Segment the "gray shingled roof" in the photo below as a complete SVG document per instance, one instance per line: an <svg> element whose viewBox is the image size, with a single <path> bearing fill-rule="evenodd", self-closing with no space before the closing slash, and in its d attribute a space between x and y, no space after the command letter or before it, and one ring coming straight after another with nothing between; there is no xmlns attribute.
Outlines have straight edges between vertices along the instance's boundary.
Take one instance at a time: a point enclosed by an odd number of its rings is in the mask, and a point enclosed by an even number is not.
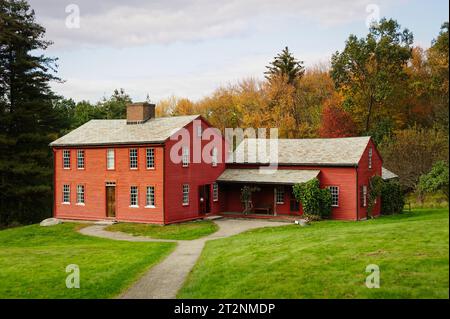
<svg viewBox="0 0 450 319"><path fill-rule="evenodd" d="M368 144L370 137L348 137L350 138L300 139L280 139L276 140L279 146L274 149L278 151L278 156L270 146L269 139L246 139L238 145L234 154L234 162L239 162L238 158L244 159L244 163L269 163L268 159L258 158L258 147L266 147L267 154L271 154L278 158L277 164L304 165L316 165L331 166L335 165L344 166L353 166L357 165L364 151ZM249 152L247 146L257 145L257 147L252 147L253 151Z"/></svg>
<svg viewBox="0 0 450 319"><path fill-rule="evenodd" d="M321 170L273 170L269 172L265 171L264 173L257 169L226 169L216 181L223 182L255 183L278 184L288 184L290 185L308 181L318 176Z"/></svg>
<svg viewBox="0 0 450 319"><path fill-rule="evenodd" d="M398 178L398 177L399 176L394 173L383 167L382 168L382 179L384 180L388 180Z"/></svg>
<svg viewBox="0 0 450 319"><path fill-rule="evenodd" d="M168 117L153 118L142 124L126 124L126 119L112 120L92 120L74 130L51 143L50 146L65 146L88 145L130 144L135 143L159 143L163 142L178 130L185 126L195 119L199 117L199 115Z"/></svg>

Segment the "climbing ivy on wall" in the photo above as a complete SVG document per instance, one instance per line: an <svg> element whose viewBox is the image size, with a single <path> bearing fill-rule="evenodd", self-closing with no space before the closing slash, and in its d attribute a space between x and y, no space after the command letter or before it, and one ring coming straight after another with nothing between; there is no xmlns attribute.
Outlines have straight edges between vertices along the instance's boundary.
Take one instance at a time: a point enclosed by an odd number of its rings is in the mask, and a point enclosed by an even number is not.
<svg viewBox="0 0 450 319"><path fill-rule="evenodd" d="M331 192L327 189L321 189L319 180L316 178L307 182L295 184L293 187L293 192L295 197L298 201L302 203L303 210L304 214L309 215L318 216L322 218L327 217L331 215L331 207L332 201Z"/></svg>

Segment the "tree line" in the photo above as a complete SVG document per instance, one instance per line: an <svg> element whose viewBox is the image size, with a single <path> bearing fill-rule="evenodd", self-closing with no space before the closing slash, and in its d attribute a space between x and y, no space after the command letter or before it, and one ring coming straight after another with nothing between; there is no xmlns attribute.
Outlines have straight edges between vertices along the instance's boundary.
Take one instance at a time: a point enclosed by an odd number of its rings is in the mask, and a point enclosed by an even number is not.
<svg viewBox="0 0 450 319"><path fill-rule="evenodd" d="M381 150L385 166L398 174L405 191L414 191L418 186L420 176L430 171L433 164L440 161L448 162L448 78L448 22L445 22L428 50L413 45L413 33L403 28L394 19L383 19L371 27L365 37L349 36L342 51L334 53L329 63L308 68L285 47L268 65L263 79L248 78L220 88L198 101L172 96L157 103L157 116L172 116L192 114L201 114L213 125L222 130L227 127L279 127L279 136L284 138L337 137L371 135ZM52 43L45 39L45 29L35 21L35 13L25 0L0 0L0 225L35 222L52 214L52 154L48 144L53 140L92 119L113 119L125 117L127 103L131 102L130 96L122 89L115 90L112 95L96 103L85 101L76 102L69 97L58 96L50 88L51 81L61 81L57 76L57 58L45 56L45 51Z"/></svg>

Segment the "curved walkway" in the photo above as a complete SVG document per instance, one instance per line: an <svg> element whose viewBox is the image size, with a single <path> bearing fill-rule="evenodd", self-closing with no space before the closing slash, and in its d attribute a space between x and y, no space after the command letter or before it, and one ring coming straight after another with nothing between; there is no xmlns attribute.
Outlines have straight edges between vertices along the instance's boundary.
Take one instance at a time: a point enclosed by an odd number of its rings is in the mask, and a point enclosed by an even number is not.
<svg viewBox="0 0 450 319"><path fill-rule="evenodd" d="M175 298L178 291L182 286L189 273L195 264L202 251L206 241L213 239L225 238L252 229L263 227L283 226L288 224L284 222L278 222L258 220L245 220L221 219L213 221L220 227L218 231L205 237L194 240L170 240L156 239L140 236L134 236L120 232L110 232L103 229L107 226L96 225L87 227L81 229L80 233L87 235L117 240L141 242L177 242L178 244L175 250L161 262L153 267L126 291L119 296L119 298L130 299L146 299Z"/></svg>

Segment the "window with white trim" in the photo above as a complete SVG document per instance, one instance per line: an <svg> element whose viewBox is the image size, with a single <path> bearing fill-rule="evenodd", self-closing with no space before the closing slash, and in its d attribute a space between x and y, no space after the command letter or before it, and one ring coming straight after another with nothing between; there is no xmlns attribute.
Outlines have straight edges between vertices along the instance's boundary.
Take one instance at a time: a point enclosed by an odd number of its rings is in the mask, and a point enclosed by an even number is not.
<svg viewBox="0 0 450 319"><path fill-rule="evenodd" d="M189 153L189 147L187 146L183 146L182 151L182 166L184 167L188 167L190 158Z"/></svg>
<svg viewBox="0 0 450 319"><path fill-rule="evenodd" d="M153 186L147 186L146 191L146 207L155 207L155 187Z"/></svg>
<svg viewBox="0 0 450 319"><path fill-rule="evenodd" d="M334 207L338 207L339 205L339 187L337 186L328 186L330 187L326 187L330 190L332 201L331 206Z"/></svg>
<svg viewBox="0 0 450 319"><path fill-rule="evenodd" d="M367 186L365 185L364 184L361 188L361 205L362 207L366 207L367 205Z"/></svg>
<svg viewBox="0 0 450 319"><path fill-rule="evenodd" d="M77 204L84 204L85 202L85 189L84 185L77 185Z"/></svg>
<svg viewBox="0 0 450 319"><path fill-rule="evenodd" d="M133 207L138 207L138 187L136 186L131 186L130 189L130 206Z"/></svg>
<svg viewBox="0 0 450 319"><path fill-rule="evenodd" d="M183 199L182 204L184 205L188 205L189 203L189 184L183 184L182 190L183 192Z"/></svg>
<svg viewBox="0 0 450 319"><path fill-rule="evenodd" d="M137 169L138 167L138 150L135 148L133 148L129 150L129 157L130 169Z"/></svg>
<svg viewBox="0 0 450 319"><path fill-rule="evenodd" d="M68 204L70 204L70 185L68 184L64 184L63 187L63 203Z"/></svg>
<svg viewBox="0 0 450 319"><path fill-rule="evenodd" d="M63 150L63 168L66 169L70 169L70 150Z"/></svg>
<svg viewBox="0 0 450 319"><path fill-rule="evenodd" d="M115 169L115 150L113 149L108 149L107 152L107 168L108 170L112 170Z"/></svg>
<svg viewBox="0 0 450 319"><path fill-rule="evenodd" d="M217 160L218 156L218 152L217 147L214 147L212 150L212 166L215 167L217 166L218 158Z"/></svg>
<svg viewBox="0 0 450 319"><path fill-rule="evenodd" d="M284 200L285 194L284 187L280 186L276 188L276 203L279 204L284 204Z"/></svg>
<svg viewBox="0 0 450 319"><path fill-rule="evenodd" d="M85 165L85 151L80 149L78 149L77 152L77 168L80 169L84 169Z"/></svg>
<svg viewBox="0 0 450 319"><path fill-rule="evenodd" d="M200 137L201 139L202 135L202 126L200 125L198 126L197 127L197 137Z"/></svg>
<svg viewBox="0 0 450 319"><path fill-rule="evenodd" d="M213 201L218 201L219 193L218 183L213 183Z"/></svg>
<svg viewBox="0 0 450 319"><path fill-rule="evenodd" d="M152 169L156 166L155 165L154 148L147 148L146 151L146 165L147 169Z"/></svg>
<svg viewBox="0 0 450 319"><path fill-rule="evenodd" d="M372 148L369 148L368 155L368 168L370 169L372 168L372 164L373 150Z"/></svg>

